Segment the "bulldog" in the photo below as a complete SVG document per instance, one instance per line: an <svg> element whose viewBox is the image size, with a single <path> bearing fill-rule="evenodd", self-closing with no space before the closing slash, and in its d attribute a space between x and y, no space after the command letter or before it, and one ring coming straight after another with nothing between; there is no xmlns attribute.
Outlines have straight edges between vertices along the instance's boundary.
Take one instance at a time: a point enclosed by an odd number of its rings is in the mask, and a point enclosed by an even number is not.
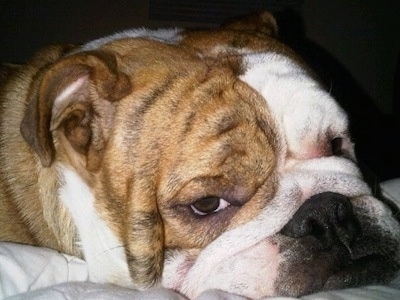
<svg viewBox="0 0 400 300"><path fill-rule="evenodd" d="M53 46L42 50L25 65L4 67L0 87L1 114L0 121L0 240L46 247L84 258L88 266L91 281L144 290L156 286L172 289L193 299L206 290L217 289L251 298L260 298L273 295L298 296L322 290L390 282L399 269L400 227L392 211L372 195L357 166L346 114L320 84L304 62L290 49L277 40L277 26L272 14L265 12L250 17L230 21L215 30L163 29L159 30L137 29L116 34L78 46Z"/></svg>

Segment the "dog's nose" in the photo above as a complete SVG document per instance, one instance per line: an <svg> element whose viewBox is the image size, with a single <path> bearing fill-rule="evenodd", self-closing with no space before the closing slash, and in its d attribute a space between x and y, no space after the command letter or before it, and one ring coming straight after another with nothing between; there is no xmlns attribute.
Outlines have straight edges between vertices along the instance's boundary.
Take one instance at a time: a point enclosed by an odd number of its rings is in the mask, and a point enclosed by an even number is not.
<svg viewBox="0 0 400 300"><path fill-rule="evenodd" d="M321 242L325 249L330 248L334 245L340 243L344 244L350 251L350 246L356 237L361 234L361 227L358 220L353 212L350 200L346 197L340 194L332 192L325 192L313 196L306 201L295 214L285 227L280 232L287 236L298 238L309 235L317 237Z"/></svg>

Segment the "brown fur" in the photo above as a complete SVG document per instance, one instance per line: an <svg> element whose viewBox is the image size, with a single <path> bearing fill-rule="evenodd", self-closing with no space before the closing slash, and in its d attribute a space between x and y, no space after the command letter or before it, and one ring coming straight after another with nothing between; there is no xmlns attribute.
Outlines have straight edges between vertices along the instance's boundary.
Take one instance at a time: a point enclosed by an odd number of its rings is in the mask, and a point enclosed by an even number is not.
<svg viewBox="0 0 400 300"><path fill-rule="evenodd" d="M1 112L0 137L1 151L0 160L2 192L0 196L0 222L2 229L0 235L2 240L41 245L74 254L78 254L73 249L75 234L73 226L66 216L66 211L54 200L57 187L57 177L52 168L42 170L38 165L36 157L22 138L19 131L20 123L22 119L28 91L36 74L59 58L65 51L64 47L48 47L40 52L27 64L18 68L8 75L5 85L0 92ZM38 172L38 168L43 172Z"/></svg>
<svg viewBox="0 0 400 300"><path fill-rule="evenodd" d="M20 67L7 78L0 91L1 106L0 145L0 240L44 246L75 255L84 255L76 244L79 238L70 214L57 195L62 182L60 166L67 166L77 172L95 195L95 206L102 219L107 223L125 248L131 276L137 288L152 286L159 278L162 270L164 248L202 248L224 231L248 220L271 199L275 189L276 138L274 125L261 97L245 84L237 79L232 64L199 58L192 47L169 45L143 39L124 39L105 45L96 51L72 53L65 57L66 48L54 47L43 50L25 66ZM189 206L197 200L209 196L223 197L233 204L220 213L203 218L192 213ZM80 86L60 103L55 100L74 82L80 82Z"/></svg>

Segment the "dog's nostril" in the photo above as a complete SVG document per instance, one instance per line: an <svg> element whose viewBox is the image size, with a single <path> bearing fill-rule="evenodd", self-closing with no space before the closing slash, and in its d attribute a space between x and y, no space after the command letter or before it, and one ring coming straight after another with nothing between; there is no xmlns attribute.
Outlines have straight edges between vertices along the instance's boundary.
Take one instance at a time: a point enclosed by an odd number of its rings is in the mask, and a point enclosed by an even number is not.
<svg viewBox="0 0 400 300"><path fill-rule="evenodd" d="M326 230L318 220L312 219L307 219L309 220L305 220L305 225L302 231L302 236L310 235L317 236L317 237L322 236L325 232Z"/></svg>
<svg viewBox="0 0 400 300"><path fill-rule="evenodd" d="M342 155L343 154L342 149L343 143L343 139L339 137L338 137L331 139L331 150L333 155L338 156Z"/></svg>
<svg viewBox="0 0 400 300"><path fill-rule="evenodd" d="M311 196L299 209L285 227L281 230L281 234L296 238L303 237L309 235L314 236L321 241L325 248L329 248L336 244L344 244L348 249L352 242L361 231L359 223L353 212L351 204L348 198L338 193L326 192Z"/></svg>

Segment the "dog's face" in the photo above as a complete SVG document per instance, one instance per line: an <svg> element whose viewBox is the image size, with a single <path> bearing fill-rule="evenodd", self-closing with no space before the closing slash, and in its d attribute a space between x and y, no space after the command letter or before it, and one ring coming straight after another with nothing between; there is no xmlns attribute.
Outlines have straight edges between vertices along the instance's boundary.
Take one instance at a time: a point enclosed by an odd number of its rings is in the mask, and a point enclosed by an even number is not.
<svg viewBox="0 0 400 300"><path fill-rule="evenodd" d="M171 253L165 267L164 285L178 290L192 298L208 289L221 289L252 298L268 296L299 296L318 291L389 282L399 269L399 249L400 227L391 210L372 196L357 167L353 145L349 136L347 116L334 100L318 83L296 55L272 38L277 27L268 14L261 14L256 21L264 24L264 36L238 48L232 41L242 40L247 34L248 27L238 26L236 22L226 27L232 30L229 41L198 33L183 39L184 43L193 44L206 56L216 56L220 58L238 55L242 58L239 78L248 84L263 96L274 119L278 145L276 172L278 179L278 187L273 197L253 220L220 236L202 251L176 251ZM223 31L215 33L215 37L230 36Z"/></svg>
<svg viewBox="0 0 400 300"><path fill-rule="evenodd" d="M276 25L270 14L262 14L256 21L234 22L216 31L182 33L175 31L136 31L97 41L41 65L28 81L29 88L21 101L25 113L20 122L22 136L30 147L24 155L36 161L35 171L43 178L52 170L60 179L53 187L41 186L39 194L50 190L68 211L65 222L73 222L93 280L144 289L153 285L162 277L162 284L193 298L205 290L215 288L255 298L271 295L301 295L320 290L388 281L398 269L399 226L388 209L372 196L357 168L345 113L312 77L292 51L275 40ZM253 34L248 31L261 27L260 33ZM3 92L4 97L13 93Z"/></svg>

